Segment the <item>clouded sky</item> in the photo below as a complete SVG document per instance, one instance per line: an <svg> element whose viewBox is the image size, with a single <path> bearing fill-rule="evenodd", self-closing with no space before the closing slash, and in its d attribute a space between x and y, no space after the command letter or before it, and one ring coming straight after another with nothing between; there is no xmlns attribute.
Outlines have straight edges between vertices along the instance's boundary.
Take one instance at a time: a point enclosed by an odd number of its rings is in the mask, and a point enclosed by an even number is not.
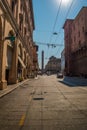
<svg viewBox="0 0 87 130"><path fill-rule="evenodd" d="M41 66L41 53L43 49L44 51L44 59L45 65L49 59L49 57L54 56L58 58L62 57L61 56L61 53L64 48L64 30L62 28L66 19L74 19L79 12L80 10L83 6L87 6L87 0L33 0L33 8L34 12L35 28L33 38L37 45L39 45L38 57L39 63L40 68ZM56 47L50 46L47 44L57 44ZM56 34L58 35L54 35L54 32L58 33Z"/></svg>

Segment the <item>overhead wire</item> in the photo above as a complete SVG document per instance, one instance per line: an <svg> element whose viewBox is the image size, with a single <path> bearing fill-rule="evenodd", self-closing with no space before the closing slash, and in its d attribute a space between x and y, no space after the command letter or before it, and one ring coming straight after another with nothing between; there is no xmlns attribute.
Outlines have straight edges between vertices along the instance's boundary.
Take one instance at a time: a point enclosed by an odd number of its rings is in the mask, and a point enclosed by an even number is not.
<svg viewBox="0 0 87 130"><path fill-rule="evenodd" d="M48 47L53 46L51 47L59 46L63 46L63 44L55 44L53 43L49 44L51 43L39 42L36 41L34 42L40 45L47 45Z"/></svg>
<svg viewBox="0 0 87 130"><path fill-rule="evenodd" d="M54 30L56 25L59 14L62 2L62 0L61 0L59 5L56 17L52 31L52 34L51 34L49 42L51 43L51 42L53 35Z"/></svg>
<svg viewBox="0 0 87 130"><path fill-rule="evenodd" d="M62 2L62 0L61 0L59 5L56 17L53 27L52 31L49 42L50 44L53 36L53 34L54 30L56 25L59 14ZM49 56L49 50L47 56L48 58Z"/></svg>
<svg viewBox="0 0 87 130"><path fill-rule="evenodd" d="M61 28L62 29L65 22L69 13L70 13L70 11L74 2L74 0L72 0L72 1L69 8L67 12L63 23L59 30L59 34L61 32ZM58 34L55 40L55 43L57 39L59 36Z"/></svg>
<svg viewBox="0 0 87 130"><path fill-rule="evenodd" d="M48 33L52 33L52 29L51 31L49 30L42 30L36 29L35 32L46 33L47 32Z"/></svg>
<svg viewBox="0 0 87 130"><path fill-rule="evenodd" d="M63 23L61 28L59 29L59 33L60 32L67 18L68 14L69 14L71 9L74 2L73 0L72 1L68 10L66 14L65 19ZM55 40L55 44L56 42L56 41L59 36L60 35L58 35ZM59 51L59 49L58 47L57 53L55 54L56 56ZM64 40L62 40L61 45L63 41ZM63 39L64 39L64 38L63 37Z"/></svg>
<svg viewBox="0 0 87 130"><path fill-rule="evenodd" d="M61 47L60 45L57 51L54 55L56 56L58 54L59 56L59 51ZM62 38L61 45L63 43L63 39Z"/></svg>

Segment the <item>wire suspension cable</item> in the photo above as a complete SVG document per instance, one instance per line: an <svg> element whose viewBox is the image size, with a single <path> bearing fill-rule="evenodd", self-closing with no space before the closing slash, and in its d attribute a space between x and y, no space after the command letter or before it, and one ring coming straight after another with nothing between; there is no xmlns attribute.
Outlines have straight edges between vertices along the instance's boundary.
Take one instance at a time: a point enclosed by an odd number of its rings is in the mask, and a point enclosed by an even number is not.
<svg viewBox="0 0 87 130"><path fill-rule="evenodd" d="M63 26L67 18L68 14L69 14L71 9L74 2L73 0L72 1L68 10L66 14L65 19L63 23L61 28L59 29L59 33L60 33ZM56 56L59 52L59 49L63 46L60 46L60 48L58 48L57 52L55 54ZM58 34L55 40L55 43L57 39L59 36ZM63 41L63 40L62 39L62 41ZM62 45L62 42L61 43Z"/></svg>
<svg viewBox="0 0 87 130"><path fill-rule="evenodd" d="M60 3L57 13L56 18L54 24L53 29L49 42L51 43L52 38L53 34L57 21L59 14L62 2L62 0L60 2Z"/></svg>
<svg viewBox="0 0 87 130"><path fill-rule="evenodd" d="M40 45L47 45L48 47L53 46L54 47L59 46L63 46L63 44L53 44L55 43L50 44L50 43L38 42L35 41L35 43L39 44Z"/></svg>
<svg viewBox="0 0 87 130"><path fill-rule="evenodd" d="M74 0L72 0L72 1L69 8L67 12L63 23L59 30L59 34L60 33L63 26L67 18L68 14L69 14L71 9L74 2ZM55 40L55 43L56 41L59 36L58 34Z"/></svg>

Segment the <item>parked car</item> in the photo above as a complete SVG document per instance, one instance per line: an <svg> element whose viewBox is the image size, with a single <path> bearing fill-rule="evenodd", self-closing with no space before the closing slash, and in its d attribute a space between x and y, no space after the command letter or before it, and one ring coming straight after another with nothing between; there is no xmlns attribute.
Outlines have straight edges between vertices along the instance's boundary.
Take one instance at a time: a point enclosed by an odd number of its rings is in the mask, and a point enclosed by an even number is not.
<svg viewBox="0 0 87 130"><path fill-rule="evenodd" d="M59 72L58 74L57 72L57 78L63 78L63 74Z"/></svg>

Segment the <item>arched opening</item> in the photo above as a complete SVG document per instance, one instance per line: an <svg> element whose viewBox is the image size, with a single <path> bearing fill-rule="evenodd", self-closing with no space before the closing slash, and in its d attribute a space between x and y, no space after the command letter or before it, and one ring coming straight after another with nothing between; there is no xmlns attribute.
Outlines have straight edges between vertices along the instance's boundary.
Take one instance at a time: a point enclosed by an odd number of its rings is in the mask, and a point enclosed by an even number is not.
<svg viewBox="0 0 87 130"><path fill-rule="evenodd" d="M22 65L21 64L23 56L22 49L21 43L20 45L19 43L18 50L18 68L17 66L18 70L17 68L18 72L17 70L18 74L18 78L20 82L22 75Z"/></svg>
<svg viewBox="0 0 87 130"><path fill-rule="evenodd" d="M13 56L14 50L13 52L14 48L13 50L14 46L14 41L13 41L9 39L7 40L10 40L10 45L12 46L7 45L7 49L6 56L7 57L6 60L6 66L5 75L5 79L7 82L8 85L10 83L9 78L10 78L10 74L12 67ZM15 34L13 30L10 30L8 34L8 37L13 37Z"/></svg>
<svg viewBox="0 0 87 130"><path fill-rule="evenodd" d="M7 80L7 84L8 84L9 76L12 66L12 62L13 54L13 48L12 48L9 46L7 46L7 55L6 68L6 72L5 79Z"/></svg>

